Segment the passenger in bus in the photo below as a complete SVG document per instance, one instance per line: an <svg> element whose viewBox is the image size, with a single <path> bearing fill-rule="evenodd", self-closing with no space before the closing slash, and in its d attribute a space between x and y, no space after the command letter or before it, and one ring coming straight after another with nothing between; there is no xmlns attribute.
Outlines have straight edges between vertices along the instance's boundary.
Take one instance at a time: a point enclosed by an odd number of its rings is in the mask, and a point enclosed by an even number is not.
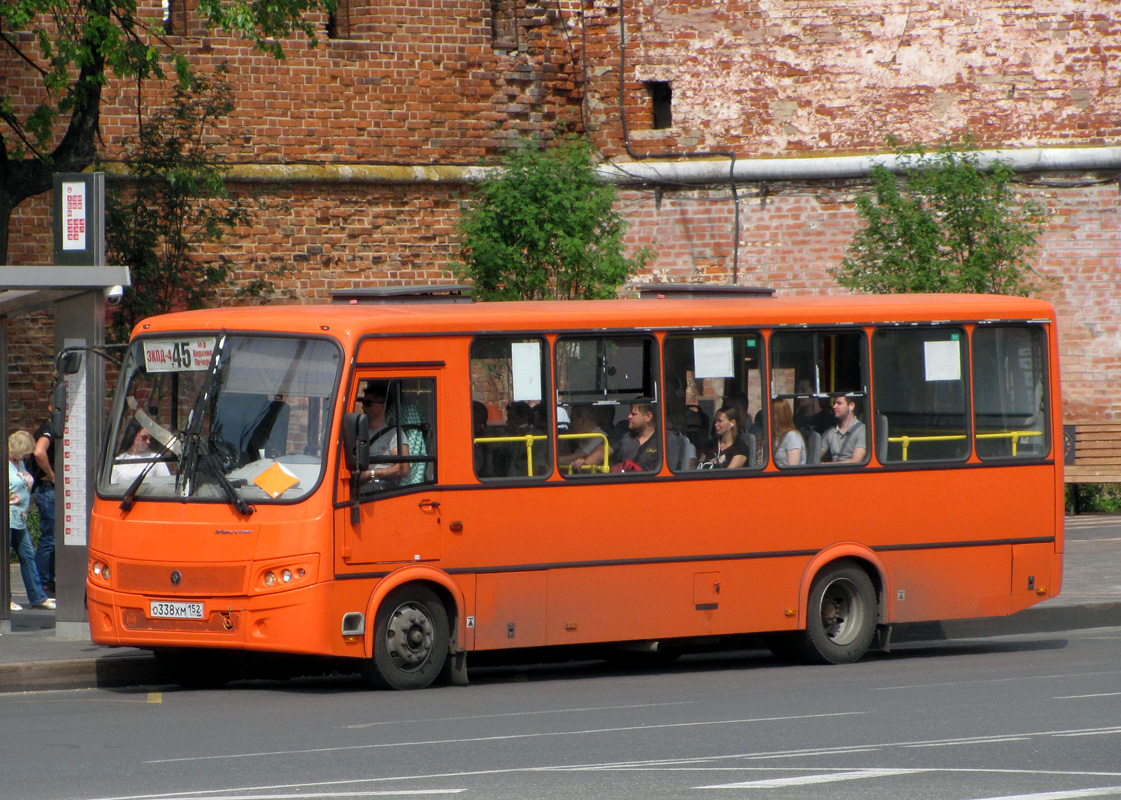
<svg viewBox="0 0 1121 800"><path fill-rule="evenodd" d="M485 404L478 400L472 400L472 426L473 448L473 460L475 472L479 477L493 477L499 474L496 470L494 464L494 447L489 443L475 441L479 439L488 437L489 410Z"/></svg>
<svg viewBox="0 0 1121 800"><path fill-rule="evenodd" d="M697 449L688 436L687 427L684 421L682 411L671 415L667 415L667 426L666 445L667 461L671 470L675 472L696 469L697 465Z"/></svg>
<svg viewBox="0 0 1121 800"><path fill-rule="evenodd" d="M655 471L659 468L661 459L660 445L655 421L656 411L654 405L647 403L632 403L627 419L628 432L622 439L619 447L614 456L613 472L646 471Z"/></svg>
<svg viewBox="0 0 1121 800"><path fill-rule="evenodd" d="M384 382L369 382L366 387L362 401L363 411L369 420L370 438L369 452L370 456L370 466L361 475L362 481L377 481L388 486L395 486L408 476L410 465L406 462L378 462L377 457L409 455L408 444L399 446L397 426L387 421L386 410L388 387Z"/></svg>
<svg viewBox="0 0 1121 800"><path fill-rule="evenodd" d="M716 412L713 427L717 439L713 449L698 467L708 469L732 469L741 468L748 465L749 459L754 461L754 454L750 446L740 437L743 428L741 412L739 408L733 405L724 405Z"/></svg>
<svg viewBox="0 0 1121 800"><path fill-rule="evenodd" d="M151 449L152 434L134 418L126 424L120 449L111 472L111 483L130 483L147 468L147 477L169 477L171 472L164 461L150 461L160 455ZM119 463L123 461L134 461L137 463Z"/></svg>
<svg viewBox="0 0 1121 800"><path fill-rule="evenodd" d="M822 434L835 425L833 413L825 398L817 398L813 396L814 389L810 380L804 379L798 381L795 390L799 396L796 400L793 415L794 427L801 430L814 430Z"/></svg>
<svg viewBox="0 0 1121 800"><path fill-rule="evenodd" d="M796 466L804 463L804 456L806 448L803 438L794 425L793 414L790 405L786 400L776 399L772 401L771 414L771 419L773 450L773 461L778 467Z"/></svg>
<svg viewBox="0 0 1121 800"><path fill-rule="evenodd" d="M821 449L821 461L831 463L863 463L867 452L867 437L865 425L856 417L856 399L850 394L835 394L832 400L832 407L836 424L822 436Z"/></svg>
<svg viewBox="0 0 1121 800"><path fill-rule="evenodd" d="M582 470L586 465L590 468L604 463L604 451L606 434L597 424L592 406L586 405L577 405L572 408L570 415L569 433L584 435L583 438L573 439L573 451L558 457L558 464L563 467L568 466L575 472Z"/></svg>

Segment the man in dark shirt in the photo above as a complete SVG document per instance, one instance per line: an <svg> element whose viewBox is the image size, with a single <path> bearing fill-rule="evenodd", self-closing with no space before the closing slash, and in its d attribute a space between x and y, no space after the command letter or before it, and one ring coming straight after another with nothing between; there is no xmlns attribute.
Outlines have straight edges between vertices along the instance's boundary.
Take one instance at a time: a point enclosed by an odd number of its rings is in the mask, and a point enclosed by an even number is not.
<svg viewBox="0 0 1121 800"><path fill-rule="evenodd" d="M34 479L33 497L39 512L39 524L40 534L35 559L44 591L52 598L56 596L55 577L55 474L54 470L55 456L54 438L49 419L35 431L35 447L27 466Z"/></svg>
<svg viewBox="0 0 1121 800"><path fill-rule="evenodd" d="M651 403L633 403L628 417L628 435L623 438L616 457L618 471L657 471L661 464L660 447L655 421L656 409Z"/></svg>

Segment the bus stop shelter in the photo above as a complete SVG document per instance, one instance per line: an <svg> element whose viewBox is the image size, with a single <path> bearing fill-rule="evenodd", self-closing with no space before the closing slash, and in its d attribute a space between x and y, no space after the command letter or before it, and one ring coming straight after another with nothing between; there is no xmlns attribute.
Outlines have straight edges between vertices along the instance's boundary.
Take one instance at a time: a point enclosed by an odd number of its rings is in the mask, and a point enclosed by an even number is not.
<svg viewBox="0 0 1121 800"><path fill-rule="evenodd" d="M93 470L86 467L97 459L104 411L105 381L104 361L99 358L83 358L81 372L67 379L67 400L71 412L67 414L66 443L55 440L56 485L65 476L66 486L56 486L56 582L57 588L56 635L66 638L89 637L84 597L90 501L95 490ZM106 266L0 266L0 360L6 366L0 378L0 447L6 462L8 438L12 430L9 385L12 367L9 352L9 341L19 335L15 320L34 311L54 308L54 354L65 348L98 348L104 345L106 298L119 297L123 287L130 286L129 268ZM11 630L10 539L8 515L4 515L3 545L0 549L0 632ZM43 397L38 410L45 419L50 395Z"/></svg>

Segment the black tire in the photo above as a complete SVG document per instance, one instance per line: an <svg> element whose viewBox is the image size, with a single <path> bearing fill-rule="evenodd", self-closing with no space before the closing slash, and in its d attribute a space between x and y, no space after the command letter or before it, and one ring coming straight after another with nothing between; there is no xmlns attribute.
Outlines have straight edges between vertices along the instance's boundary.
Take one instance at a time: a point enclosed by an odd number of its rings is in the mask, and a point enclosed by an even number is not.
<svg viewBox="0 0 1121 800"><path fill-rule="evenodd" d="M379 689L410 690L426 688L434 682L441 673L449 652L449 630L447 612L433 591L421 585L407 585L394 590L384 599L375 616L373 655L364 670L366 677Z"/></svg>
<svg viewBox="0 0 1121 800"><path fill-rule="evenodd" d="M794 641L799 655L808 663L821 664L839 664L857 662L869 649L875 633L877 621L876 592L868 574L853 562L841 561L825 567L815 578L810 590L807 611L807 627Z"/></svg>

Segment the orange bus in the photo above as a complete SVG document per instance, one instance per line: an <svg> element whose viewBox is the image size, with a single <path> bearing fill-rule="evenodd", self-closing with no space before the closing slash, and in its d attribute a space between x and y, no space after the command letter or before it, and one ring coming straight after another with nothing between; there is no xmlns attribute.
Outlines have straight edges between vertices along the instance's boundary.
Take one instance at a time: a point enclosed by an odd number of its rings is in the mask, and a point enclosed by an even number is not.
<svg viewBox="0 0 1121 800"><path fill-rule="evenodd" d="M94 642L154 649L181 665L184 682L212 675L230 650L342 657L379 686L403 689L465 680L467 652L590 643L671 655L694 642L758 633L776 652L819 663L853 662L884 641L895 623L1007 615L1058 594L1061 584L1063 495L1056 329L1053 308L1043 301L995 296L906 295L861 297L613 300L588 302L373 304L215 309L154 317L137 325L121 369L99 466L89 545L88 612Z"/></svg>

